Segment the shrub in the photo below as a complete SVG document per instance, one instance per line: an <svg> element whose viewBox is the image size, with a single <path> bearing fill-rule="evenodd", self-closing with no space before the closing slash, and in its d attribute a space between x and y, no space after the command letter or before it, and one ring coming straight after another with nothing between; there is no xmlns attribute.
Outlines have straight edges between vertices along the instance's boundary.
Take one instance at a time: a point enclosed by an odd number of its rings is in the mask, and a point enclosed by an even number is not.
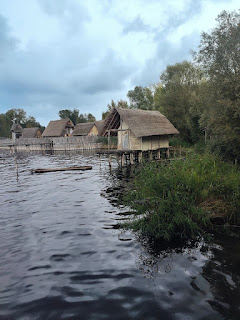
<svg viewBox="0 0 240 320"><path fill-rule="evenodd" d="M212 219L218 217L222 218L229 223L239 223L240 193L240 173L237 167L223 162L214 156L209 154L200 155L194 154L190 154L186 160L177 160L155 164L145 164L139 171L133 183L133 189L126 198L127 202L135 211L135 218L130 224L134 230L140 230L143 234L169 240L173 238L195 238L200 235L213 226Z"/></svg>

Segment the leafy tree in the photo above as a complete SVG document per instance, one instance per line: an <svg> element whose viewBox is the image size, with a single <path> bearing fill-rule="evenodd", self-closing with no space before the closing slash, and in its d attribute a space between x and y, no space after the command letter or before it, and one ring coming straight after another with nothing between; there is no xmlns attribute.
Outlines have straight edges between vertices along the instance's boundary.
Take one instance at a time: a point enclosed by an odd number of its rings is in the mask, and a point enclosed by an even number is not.
<svg viewBox="0 0 240 320"><path fill-rule="evenodd" d="M13 108L15 109L11 109L6 112L6 116L11 120L15 119L17 124L18 122L21 125L25 123L26 121L26 113L23 109L17 108Z"/></svg>
<svg viewBox="0 0 240 320"><path fill-rule="evenodd" d="M120 107L123 108L129 108L127 101L120 99L122 100L117 101L117 103L112 100L111 99L111 103L107 105L108 110L106 112L102 112L102 120L104 120L111 111L112 109Z"/></svg>
<svg viewBox="0 0 240 320"><path fill-rule="evenodd" d="M137 86L132 90L128 91L128 93L127 95L130 101L130 108L136 108L146 110L153 110L154 108L154 95L152 90L148 87Z"/></svg>
<svg viewBox="0 0 240 320"><path fill-rule="evenodd" d="M10 137L10 131L11 125L12 123L10 118L5 115L7 114L0 114L0 137Z"/></svg>
<svg viewBox="0 0 240 320"><path fill-rule="evenodd" d="M186 61L168 66L166 70L161 75L161 84L157 89L154 97L155 99L155 108L161 111L176 127L180 132L182 138L189 142L196 142L204 135L200 127L200 119L202 110L204 106L201 101L202 97L202 90L200 89L204 80L202 71L191 63Z"/></svg>
<svg viewBox="0 0 240 320"><path fill-rule="evenodd" d="M64 109L65 110L60 110L59 113L59 117L62 119L66 119L68 118L73 122L74 126L77 122L78 123L79 114L79 110L75 109L74 110Z"/></svg>
<svg viewBox="0 0 240 320"><path fill-rule="evenodd" d="M87 122L95 122L96 120L96 119L90 112L88 115L87 113L86 119L87 117Z"/></svg>
<svg viewBox="0 0 240 320"><path fill-rule="evenodd" d="M209 79L209 83L211 87L211 95L214 96L214 101L209 110L209 115L204 119L205 125L208 127L211 138L210 142L213 150L217 150L222 154L231 158L240 159L240 94L239 96L240 88L240 12L233 11L229 12L224 11L216 18L217 26L210 34L203 32L198 52L194 54L195 59L205 71Z"/></svg>

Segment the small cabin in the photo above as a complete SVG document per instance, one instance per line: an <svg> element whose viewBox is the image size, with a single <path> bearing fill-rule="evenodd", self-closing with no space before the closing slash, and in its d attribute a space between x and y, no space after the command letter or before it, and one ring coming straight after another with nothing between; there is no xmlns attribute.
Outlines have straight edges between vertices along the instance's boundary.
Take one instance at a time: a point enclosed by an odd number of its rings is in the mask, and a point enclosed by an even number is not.
<svg viewBox="0 0 240 320"><path fill-rule="evenodd" d="M15 140L20 138L22 136L23 130L23 129L20 124L13 123L13 124L10 130L12 133L12 140L15 141Z"/></svg>
<svg viewBox="0 0 240 320"><path fill-rule="evenodd" d="M73 136L99 136L101 133L102 132L105 121L104 120L100 120L100 121L91 122L83 123L77 123L73 131Z"/></svg>
<svg viewBox="0 0 240 320"><path fill-rule="evenodd" d="M118 150L139 150L144 151L151 150L155 150L163 148L169 148L169 137L173 135L179 134L179 132L164 115L157 111L153 111L137 109L114 108L110 113L105 120L105 124L101 134L104 136L118 136Z"/></svg>
<svg viewBox="0 0 240 320"><path fill-rule="evenodd" d="M22 134L22 138L40 138L41 136L41 132L39 128L40 127L33 127L31 128L24 128Z"/></svg>
<svg viewBox="0 0 240 320"><path fill-rule="evenodd" d="M73 132L73 136L96 136L98 135L98 131L96 126L94 122L87 122L85 123L80 123L76 124L74 129Z"/></svg>
<svg viewBox="0 0 240 320"><path fill-rule="evenodd" d="M62 119L60 120L50 121L48 125L44 131L42 135L42 137L64 137L71 136L74 128L74 125L70 119Z"/></svg>

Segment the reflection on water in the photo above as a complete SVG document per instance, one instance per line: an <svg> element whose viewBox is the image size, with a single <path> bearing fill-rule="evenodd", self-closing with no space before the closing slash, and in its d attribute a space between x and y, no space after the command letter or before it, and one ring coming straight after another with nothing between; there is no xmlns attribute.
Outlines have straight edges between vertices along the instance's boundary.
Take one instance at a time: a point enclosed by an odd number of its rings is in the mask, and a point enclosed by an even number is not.
<svg viewBox="0 0 240 320"><path fill-rule="evenodd" d="M228 239L220 239L215 243L207 244L202 241L194 244L174 245L170 247L159 241L155 242L119 228L119 224L129 217L130 212L122 203L122 193L134 173L129 169L118 170L117 165L110 170L107 160L90 153L86 154L76 154L40 155L17 155L19 178L17 182L14 159L11 155L0 154L0 278L0 319L163 319L240 319L240 293L239 289L240 271L239 243ZM82 172L70 171L31 175L29 169L40 167L62 167L74 165L92 165L94 170Z"/></svg>

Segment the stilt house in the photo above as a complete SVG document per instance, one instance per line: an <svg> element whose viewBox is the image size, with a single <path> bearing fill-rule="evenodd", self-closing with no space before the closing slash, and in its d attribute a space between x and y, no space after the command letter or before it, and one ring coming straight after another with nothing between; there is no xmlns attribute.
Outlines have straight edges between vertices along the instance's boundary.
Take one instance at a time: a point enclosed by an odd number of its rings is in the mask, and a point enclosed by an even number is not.
<svg viewBox="0 0 240 320"><path fill-rule="evenodd" d="M42 137L62 137L71 136L72 133L74 128L74 125L70 119L68 118L69 119L64 119L60 120L50 121L48 125L44 131L42 135Z"/></svg>
<svg viewBox="0 0 240 320"><path fill-rule="evenodd" d="M14 122L10 130L12 133L12 140L14 141L22 136L23 129L20 124L17 124Z"/></svg>
<svg viewBox="0 0 240 320"><path fill-rule="evenodd" d="M73 131L73 136L96 136L98 135L98 131L96 126L94 122L88 122L86 123L79 123L75 125L75 127Z"/></svg>
<svg viewBox="0 0 240 320"><path fill-rule="evenodd" d="M171 136L179 133L179 132L164 115L157 111L149 111L137 109L114 108L107 117L102 131L102 136L112 136L114 135L118 137L118 150L156 150L162 148L169 148L169 136Z"/></svg>
<svg viewBox="0 0 240 320"><path fill-rule="evenodd" d="M40 127L33 127L31 128L24 128L22 134L22 138L40 138L41 136L41 132L39 128Z"/></svg>
<svg viewBox="0 0 240 320"><path fill-rule="evenodd" d="M98 136L102 132L104 124L104 120L100 120L100 121L93 122L81 123L76 124L76 125L73 131L73 136Z"/></svg>

